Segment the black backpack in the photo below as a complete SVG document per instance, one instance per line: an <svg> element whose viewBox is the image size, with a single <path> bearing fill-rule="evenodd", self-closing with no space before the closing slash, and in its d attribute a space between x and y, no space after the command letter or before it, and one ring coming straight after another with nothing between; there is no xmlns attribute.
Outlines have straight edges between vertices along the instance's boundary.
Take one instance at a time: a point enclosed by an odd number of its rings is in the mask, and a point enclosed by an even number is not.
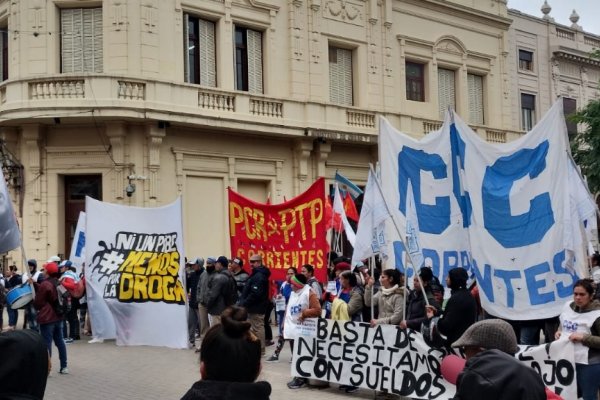
<svg viewBox="0 0 600 400"><path fill-rule="evenodd" d="M71 311L72 301L72 295L57 279L53 279L53 283L57 291L57 301L53 306L56 313L59 317L63 317L67 315Z"/></svg>

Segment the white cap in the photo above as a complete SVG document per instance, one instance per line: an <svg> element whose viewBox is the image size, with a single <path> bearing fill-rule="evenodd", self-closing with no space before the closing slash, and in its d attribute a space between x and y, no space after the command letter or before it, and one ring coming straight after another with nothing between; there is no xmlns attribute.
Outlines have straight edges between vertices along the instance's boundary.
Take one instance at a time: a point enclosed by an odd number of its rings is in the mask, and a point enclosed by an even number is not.
<svg viewBox="0 0 600 400"><path fill-rule="evenodd" d="M59 257L56 255L52 256L46 261L49 262L57 262L57 263L61 261L60 257Z"/></svg>

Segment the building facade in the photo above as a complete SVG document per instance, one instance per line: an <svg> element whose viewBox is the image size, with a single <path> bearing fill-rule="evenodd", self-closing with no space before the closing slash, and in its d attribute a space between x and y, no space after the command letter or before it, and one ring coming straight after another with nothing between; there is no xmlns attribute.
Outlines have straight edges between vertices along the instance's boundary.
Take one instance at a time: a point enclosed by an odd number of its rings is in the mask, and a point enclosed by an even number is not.
<svg viewBox="0 0 600 400"><path fill-rule="evenodd" d="M185 247L188 256L229 254L226 187L256 200L278 202L303 192L319 175L332 180L336 169L361 185L366 182L368 165L377 160L377 116L387 117L395 127L417 137L440 127L445 110L452 106L486 140L501 142L513 140L523 134L520 118L521 73L513 66L522 38L515 32L505 0L478 2L468 0L35 0L0 0L0 25L2 44L0 98L0 133L5 170L20 221L27 257L43 260L54 254L68 254L78 214L84 208L85 195L124 205L151 207L168 203L183 196ZM545 98L542 66L548 54L537 53L539 70L536 104L541 112L551 101ZM6 263L20 255L9 253Z"/></svg>

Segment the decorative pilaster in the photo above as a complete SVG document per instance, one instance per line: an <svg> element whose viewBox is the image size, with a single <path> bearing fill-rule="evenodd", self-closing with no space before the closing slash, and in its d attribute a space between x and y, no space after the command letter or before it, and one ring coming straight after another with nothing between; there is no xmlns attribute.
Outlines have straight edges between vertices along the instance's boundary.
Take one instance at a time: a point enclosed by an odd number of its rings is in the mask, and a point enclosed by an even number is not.
<svg viewBox="0 0 600 400"><path fill-rule="evenodd" d="M318 141L316 145L315 154L316 170L317 174L316 178L321 177L326 177L326 162L331 151L331 144L319 141Z"/></svg>
<svg viewBox="0 0 600 400"><path fill-rule="evenodd" d="M125 137L127 128L125 124L121 122L111 122L106 124L106 134L110 143L112 159L115 161L115 173L113 183L113 194L116 200L124 200L123 189L126 177L125 172Z"/></svg>
<svg viewBox="0 0 600 400"><path fill-rule="evenodd" d="M308 164L311 152L313 148L313 141L297 140L294 145L294 165L296 174L294 182L294 195L298 195L305 186L300 184L307 181L308 174Z"/></svg>
<svg viewBox="0 0 600 400"><path fill-rule="evenodd" d="M148 140L148 168L149 172L148 181L148 196L151 201L155 201L158 199L159 187L160 152L163 139L166 135L165 128L159 128L155 125L150 125L147 138Z"/></svg>
<svg viewBox="0 0 600 400"><path fill-rule="evenodd" d="M176 182L177 190L177 195L179 196L183 194L183 189L185 176L183 171L184 157L183 153L179 152L175 152L175 157Z"/></svg>
<svg viewBox="0 0 600 400"><path fill-rule="evenodd" d="M31 228L34 239L40 239L43 225L42 196L41 162L39 145L40 135L40 126L36 124L33 125L24 125L22 132L23 142L25 146L24 153L24 163L26 174L25 179L29 186L27 190L31 194L32 208L33 212Z"/></svg>

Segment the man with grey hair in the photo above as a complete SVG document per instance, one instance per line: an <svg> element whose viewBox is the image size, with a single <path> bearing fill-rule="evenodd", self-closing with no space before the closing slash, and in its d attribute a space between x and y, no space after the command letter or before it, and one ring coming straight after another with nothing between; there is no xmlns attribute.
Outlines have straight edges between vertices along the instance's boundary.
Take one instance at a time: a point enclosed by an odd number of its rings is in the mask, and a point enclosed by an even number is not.
<svg viewBox="0 0 600 400"><path fill-rule="evenodd" d="M510 324L500 319L488 319L476 323L470 326L452 346L465 349L466 363L456 382L457 389L454 400L473 400L477 399L496 400L542 400L546 399L545 387L541 378L535 371L518 360L514 356L519 350L515 333Z"/></svg>

